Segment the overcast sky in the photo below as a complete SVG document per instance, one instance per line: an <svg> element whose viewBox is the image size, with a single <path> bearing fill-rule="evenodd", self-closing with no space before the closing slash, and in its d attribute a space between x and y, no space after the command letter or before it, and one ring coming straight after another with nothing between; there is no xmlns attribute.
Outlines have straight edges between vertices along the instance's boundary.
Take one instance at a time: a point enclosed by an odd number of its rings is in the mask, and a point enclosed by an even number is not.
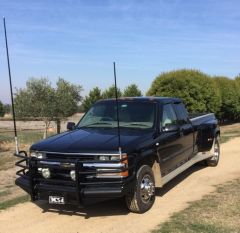
<svg viewBox="0 0 240 233"><path fill-rule="evenodd" d="M91 88L97 86L103 89L113 84L113 71L112 62L116 61L119 87L123 88L134 81L143 91L147 91L155 77L162 72L182 68L192 68L201 70L212 75L225 75L233 78L240 73L240 0L203 0L199 1L187 0L137 0L95 0L75 1L71 0L49 1L0 0L0 16L6 17L13 82L13 86L19 88L24 86L26 81L30 77L47 77L54 83L60 76L74 83L82 85L84 89L83 94L87 94ZM0 26L0 100L6 103L10 101L10 97L3 29L2 23Z"/></svg>

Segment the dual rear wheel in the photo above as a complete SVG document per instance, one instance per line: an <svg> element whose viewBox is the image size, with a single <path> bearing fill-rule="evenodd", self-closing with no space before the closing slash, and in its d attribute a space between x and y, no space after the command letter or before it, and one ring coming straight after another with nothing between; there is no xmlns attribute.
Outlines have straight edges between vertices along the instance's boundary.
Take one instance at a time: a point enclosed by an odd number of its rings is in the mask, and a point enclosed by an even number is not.
<svg viewBox="0 0 240 233"><path fill-rule="evenodd" d="M219 135L217 136L216 136L214 141L213 148L213 156L209 158L206 161L205 159L205 164L208 166L214 167L218 165L220 157L220 139Z"/></svg>

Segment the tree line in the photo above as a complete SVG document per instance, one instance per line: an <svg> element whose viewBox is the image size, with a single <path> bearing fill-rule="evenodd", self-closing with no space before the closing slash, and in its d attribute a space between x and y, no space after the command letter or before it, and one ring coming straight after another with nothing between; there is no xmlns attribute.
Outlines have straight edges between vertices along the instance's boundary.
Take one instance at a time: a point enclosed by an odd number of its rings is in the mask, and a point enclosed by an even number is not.
<svg viewBox="0 0 240 233"><path fill-rule="evenodd" d="M94 87L84 99L82 103L82 106L85 113L89 108L90 108L92 104L101 99L116 98L115 93L115 87L114 85L110 87L102 92L98 87ZM118 88L117 90L118 96L119 97L132 97L136 96L137 97L142 96L142 92L141 91L136 84L131 84L125 88L123 92Z"/></svg>
<svg viewBox="0 0 240 233"><path fill-rule="evenodd" d="M220 121L240 121L240 75L233 79L222 76L211 76L200 71L188 69L179 70L162 73L155 78L146 94L149 96L159 96L178 97L183 100L189 112L193 113L208 112L214 112ZM95 86L83 99L82 94L83 89L81 85L75 85L59 77L54 87L47 78L30 78L26 83L26 87L17 89L14 98L16 114L18 119L29 117L39 118L45 122L45 137L51 121L55 121L57 125L57 132L60 132L60 121L70 116L77 112L86 112L92 104L101 99L115 98L115 87L111 86L103 91ZM143 96L142 92L136 84L131 84L123 90L118 89L118 97L124 97ZM0 116L10 112L10 105L3 105L0 101Z"/></svg>
<svg viewBox="0 0 240 233"><path fill-rule="evenodd" d="M21 120L32 119L37 119L41 120L45 123L44 138L46 138L49 126L52 121L56 121L57 133L60 133L61 129L61 121L78 112L84 112L88 110L93 103L100 99L109 98L115 98L115 87L111 86L102 92L98 87L93 88L84 99L81 94L83 90L81 85L72 84L62 78L59 78L54 87L47 78L30 78L26 83L26 87L18 89L17 88L14 97L15 112L17 119ZM135 84L132 84L125 88L123 92L118 88L118 96L142 96L141 92ZM10 105L3 105L0 101L0 116L4 116L4 114L10 112Z"/></svg>
<svg viewBox="0 0 240 233"><path fill-rule="evenodd" d="M177 97L181 98L184 102L189 112L194 113L206 112L211 112L215 113L217 117L221 122L228 121L240 121L240 76L235 77L235 79L231 79L227 77L221 76L211 76L200 71L196 70L191 70L183 69L181 70L166 72L159 75L152 83L150 88L147 93L147 95L154 96L164 96Z"/></svg>
<svg viewBox="0 0 240 233"><path fill-rule="evenodd" d="M82 90L82 86L72 84L60 77L57 82L54 88L47 78L30 78L27 82L25 88L17 89L14 97L15 111L16 115L18 119L25 118L29 118L33 117L36 118L40 118L45 124L44 138L46 138L48 129L51 121L55 121L57 126L57 133L60 133L61 120L65 119L70 116L77 112L79 103L82 99L81 92Z"/></svg>

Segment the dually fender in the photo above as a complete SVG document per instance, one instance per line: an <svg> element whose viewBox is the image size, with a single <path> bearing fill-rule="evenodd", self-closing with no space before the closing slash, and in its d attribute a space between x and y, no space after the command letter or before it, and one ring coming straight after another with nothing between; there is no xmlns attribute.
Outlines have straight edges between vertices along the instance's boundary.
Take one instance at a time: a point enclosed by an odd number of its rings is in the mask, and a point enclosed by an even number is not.
<svg viewBox="0 0 240 233"><path fill-rule="evenodd" d="M156 149L152 149L152 148L141 153L141 160L145 162L147 164L151 166L154 175L155 183L155 187L159 187L159 188L163 186L162 184L162 180L160 164L160 158L159 154L158 154Z"/></svg>

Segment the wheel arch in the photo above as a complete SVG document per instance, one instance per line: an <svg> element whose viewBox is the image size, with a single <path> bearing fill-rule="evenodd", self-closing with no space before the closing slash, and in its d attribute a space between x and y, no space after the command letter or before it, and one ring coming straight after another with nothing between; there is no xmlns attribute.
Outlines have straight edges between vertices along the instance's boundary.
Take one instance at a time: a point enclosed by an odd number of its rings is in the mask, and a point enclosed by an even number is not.
<svg viewBox="0 0 240 233"><path fill-rule="evenodd" d="M147 165L151 167L152 169L155 181L155 187L162 187L162 178L161 174L160 159L158 155L158 154L151 152L153 153L143 154L141 155L139 160L137 164L137 170L143 165Z"/></svg>

